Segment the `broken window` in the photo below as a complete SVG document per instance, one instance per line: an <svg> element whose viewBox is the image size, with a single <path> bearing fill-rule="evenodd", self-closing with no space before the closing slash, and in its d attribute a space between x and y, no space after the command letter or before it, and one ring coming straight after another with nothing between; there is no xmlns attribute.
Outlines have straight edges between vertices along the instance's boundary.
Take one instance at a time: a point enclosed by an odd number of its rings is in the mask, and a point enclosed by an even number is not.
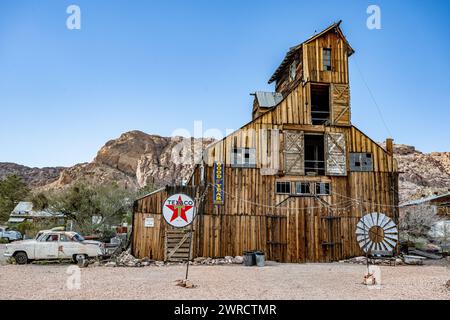
<svg viewBox="0 0 450 320"><path fill-rule="evenodd" d="M326 183L320 182L321 183L316 183L316 195L330 195L330 183Z"/></svg>
<svg viewBox="0 0 450 320"><path fill-rule="evenodd" d="M330 102L329 85L311 85L311 107L312 125L322 125L326 123L329 119L330 115Z"/></svg>
<svg viewBox="0 0 450 320"><path fill-rule="evenodd" d="M310 185L310 183L308 182L296 182L296 194L301 195L307 195L311 194Z"/></svg>
<svg viewBox="0 0 450 320"><path fill-rule="evenodd" d="M251 168L256 166L256 149L248 148L233 148L232 154L231 157L231 163L232 167L242 167Z"/></svg>
<svg viewBox="0 0 450 320"><path fill-rule="evenodd" d="M277 181L276 184L276 193L281 194L290 194L291 192L291 184L290 182L282 181Z"/></svg>
<svg viewBox="0 0 450 320"><path fill-rule="evenodd" d="M329 48L323 48L323 70L326 71L330 71L332 70L331 61L331 49Z"/></svg>
<svg viewBox="0 0 450 320"><path fill-rule="evenodd" d="M372 153L350 153L350 170L356 172L364 172L373 171L373 162Z"/></svg>
<svg viewBox="0 0 450 320"><path fill-rule="evenodd" d="M324 136L322 135L305 134L304 139L304 143L305 155L304 160L305 174L313 176L320 175L325 175L325 155L324 140Z"/></svg>

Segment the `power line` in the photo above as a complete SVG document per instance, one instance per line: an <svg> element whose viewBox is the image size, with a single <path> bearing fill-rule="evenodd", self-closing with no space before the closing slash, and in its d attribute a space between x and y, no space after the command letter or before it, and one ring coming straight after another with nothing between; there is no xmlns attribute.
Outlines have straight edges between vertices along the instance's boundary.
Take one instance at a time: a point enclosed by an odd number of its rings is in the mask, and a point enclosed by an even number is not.
<svg viewBox="0 0 450 320"><path fill-rule="evenodd" d="M357 58L354 58L355 64L358 71L364 84L367 89L372 100L377 109L379 115L385 128L390 136L391 137L393 137L392 133L387 124L383 116L381 109L378 104L375 98L373 93L367 83L356 59Z"/></svg>

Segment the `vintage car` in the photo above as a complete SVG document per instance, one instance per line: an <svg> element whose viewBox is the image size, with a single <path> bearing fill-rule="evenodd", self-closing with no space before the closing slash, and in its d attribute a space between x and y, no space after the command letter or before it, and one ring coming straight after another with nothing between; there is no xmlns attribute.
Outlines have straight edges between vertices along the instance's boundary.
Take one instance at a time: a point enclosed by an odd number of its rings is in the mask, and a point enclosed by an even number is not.
<svg viewBox="0 0 450 320"><path fill-rule="evenodd" d="M10 242L20 240L22 239L22 235L21 233L17 231L9 230L9 228L0 226L0 239L5 240L8 242Z"/></svg>
<svg viewBox="0 0 450 320"><path fill-rule="evenodd" d="M74 232L64 231L44 230L39 232L35 239L19 241L6 245L4 256L14 258L17 264L24 264L34 260L48 260L57 259L64 260L69 259L75 262L81 259L86 259L98 257L104 254L104 244L97 241L87 241L80 235Z"/></svg>

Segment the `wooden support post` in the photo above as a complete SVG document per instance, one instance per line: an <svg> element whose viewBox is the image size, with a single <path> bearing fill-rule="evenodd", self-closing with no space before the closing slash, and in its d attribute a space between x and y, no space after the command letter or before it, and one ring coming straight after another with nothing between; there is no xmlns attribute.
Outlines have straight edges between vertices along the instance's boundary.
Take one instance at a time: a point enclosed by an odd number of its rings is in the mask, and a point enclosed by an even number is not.
<svg viewBox="0 0 450 320"><path fill-rule="evenodd" d="M394 153L393 139L391 138L387 138L386 141L386 150L389 155L392 156Z"/></svg>

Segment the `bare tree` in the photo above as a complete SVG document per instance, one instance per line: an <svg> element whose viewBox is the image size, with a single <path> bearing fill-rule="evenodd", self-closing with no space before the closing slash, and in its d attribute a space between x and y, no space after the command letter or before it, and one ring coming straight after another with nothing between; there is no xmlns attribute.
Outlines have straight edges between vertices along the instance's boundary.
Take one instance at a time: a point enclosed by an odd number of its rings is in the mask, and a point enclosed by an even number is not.
<svg viewBox="0 0 450 320"><path fill-rule="evenodd" d="M437 215L437 210L435 206L425 205L417 205L415 206L407 207L400 215L399 219L399 223L400 237L409 241L412 238L427 237L429 232L436 223L440 221L439 217Z"/></svg>

